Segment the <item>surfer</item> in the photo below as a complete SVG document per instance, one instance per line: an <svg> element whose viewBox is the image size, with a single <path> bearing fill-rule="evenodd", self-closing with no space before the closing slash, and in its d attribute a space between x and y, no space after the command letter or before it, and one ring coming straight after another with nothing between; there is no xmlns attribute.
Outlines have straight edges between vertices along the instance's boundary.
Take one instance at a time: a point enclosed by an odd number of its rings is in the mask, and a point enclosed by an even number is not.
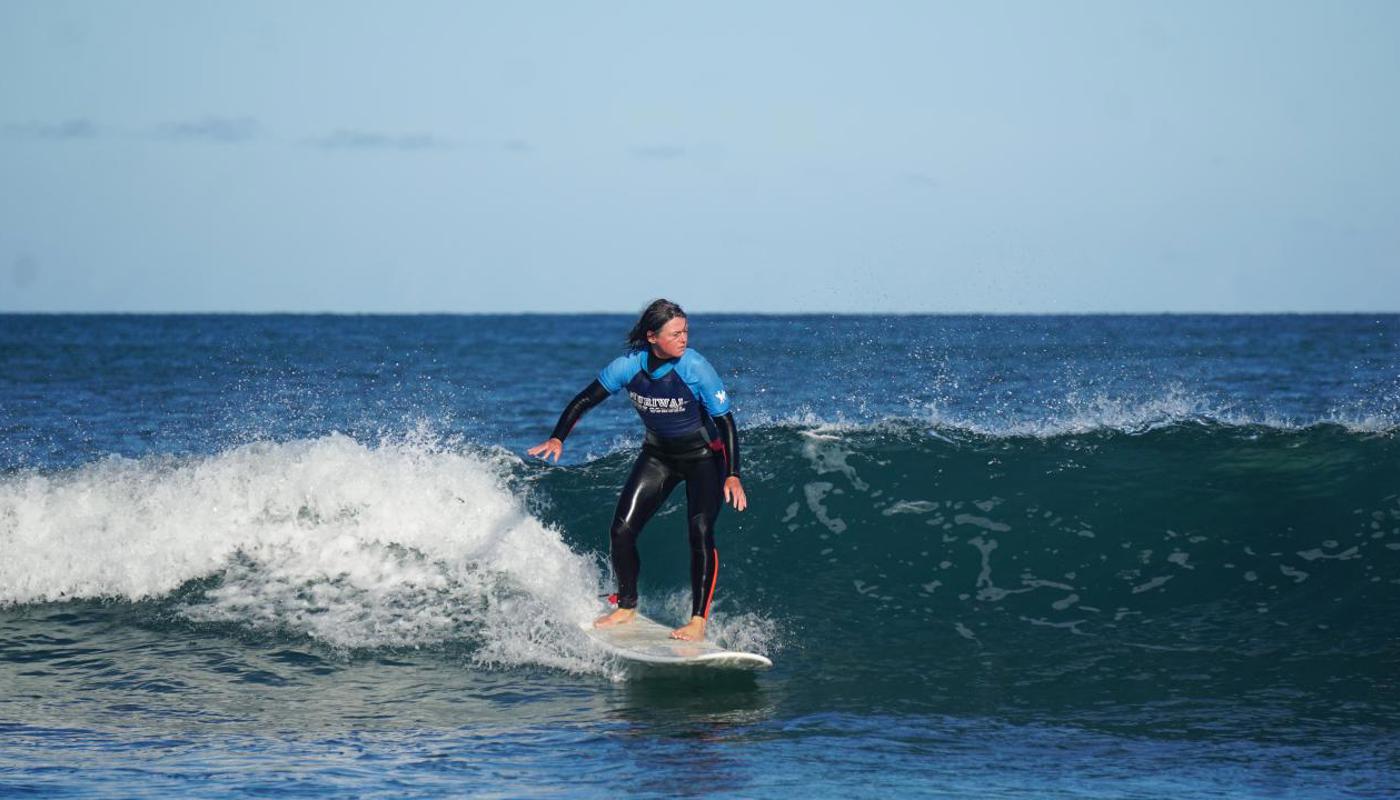
<svg viewBox="0 0 1400 800"><path fill-rule="evenodd" d="M671 632L672 639L702 640L718 573L718 554L714 540L714 523L724 501L742 512L747 504L739 473L737 430L726 391L716 371L702 355L688 348L688 320L680 305L658 298L645 309L627 337L628 354L611 361L566 407L548 440L528 450L529 454L558 461L566 437L583 414L625 387L646 428L645 440L619 498L610 532L612 562L617 581L616 610L594 621L597 628L627 623L635 617L640 563L636 541L646 523L680 482L686 483L692 605L690 622Z"/></svg>

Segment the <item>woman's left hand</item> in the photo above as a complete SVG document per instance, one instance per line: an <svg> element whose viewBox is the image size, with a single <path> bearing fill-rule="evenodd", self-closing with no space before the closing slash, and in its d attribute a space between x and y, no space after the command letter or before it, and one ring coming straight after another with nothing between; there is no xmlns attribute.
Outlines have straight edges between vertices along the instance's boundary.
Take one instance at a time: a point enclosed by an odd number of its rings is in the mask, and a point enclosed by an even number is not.
<svg viewBox="0 0 1400 800"><path fill-rule="evenodd" d="M724 484L724 498L726 502L730 502L736 510L743 511L747 505L746 496L740 478L736 475L727 477Z"/></svg>

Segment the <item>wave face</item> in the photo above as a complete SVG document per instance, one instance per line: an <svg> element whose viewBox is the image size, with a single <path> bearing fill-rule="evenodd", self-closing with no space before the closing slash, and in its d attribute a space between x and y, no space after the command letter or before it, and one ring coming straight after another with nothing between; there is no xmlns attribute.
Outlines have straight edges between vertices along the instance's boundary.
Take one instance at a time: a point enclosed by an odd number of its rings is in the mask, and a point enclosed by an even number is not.
<svg viewBox="0 0 1400 800"><path fill-rule="evenodd" d="M893 422L871 426L769 426L745 434L749 511L720 516L720 581L715 603L721 612L745 609L778 621L787 656L812 691L888 704L983 702L1069 705L1092 710L1096 703L1222 699L1246 692L1257 699L1291 697L1334 710L1341 703L1363 708L1393 681L1400 610L1400 441L1392 434L1367 434L1327 425L1298 430L1185 423L1130 434L1112 429L1051 436L993 436L966 430ZM551 471L541 482L554 503L545 515L599 547L630 455L618 453L574 471ZM684 585L683 516L675 500L642 538L644 595Z"/></svg>
<svg viewBox="0 0 1400 800"><path fill-rule="evenodd" d="M1132 433L1111 429L1051 436L1003 436L896 421L869 426L767 426L745 432L749 511L721 515L714 634L722 643L771 653L794 677L786 692L821 707L1064 707L1091 716L1101 704L1199 704L1204 717L1219 718L1213 703L1249 699L1242 707L1287 713L1397 716L1385 698L1395 674L1400 608L1400 440L1325 425L1296 430L1186 423ZM575 629L599 609L608 522L633 455L619 451L576 468L552 468L500 452L413 438L370 445L334 435L315 439L245 445L209 457L109 459L59 473L19 472L0 478L0 603L11 606L98 600L143 610L147 622L308 639L341 649L454 648L482 667L544 666L572 671L607 671ZM644 611L679 622L688 603L682 492L676 494L642 536Z"/></svg>

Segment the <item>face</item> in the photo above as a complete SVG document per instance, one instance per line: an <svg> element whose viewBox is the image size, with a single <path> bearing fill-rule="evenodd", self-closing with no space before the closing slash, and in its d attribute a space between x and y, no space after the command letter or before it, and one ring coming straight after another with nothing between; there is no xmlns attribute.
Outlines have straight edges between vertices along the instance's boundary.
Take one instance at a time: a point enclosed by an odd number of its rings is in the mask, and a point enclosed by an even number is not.
<svg viewBox="0 0 1400 800"><path fill-rule="evenodd" d="M655 352L665 358L673 358L681 356L686 351L688 340L688 325L686 317L675 317L665 324L660 331L648 332L647 339Z"/></svg>

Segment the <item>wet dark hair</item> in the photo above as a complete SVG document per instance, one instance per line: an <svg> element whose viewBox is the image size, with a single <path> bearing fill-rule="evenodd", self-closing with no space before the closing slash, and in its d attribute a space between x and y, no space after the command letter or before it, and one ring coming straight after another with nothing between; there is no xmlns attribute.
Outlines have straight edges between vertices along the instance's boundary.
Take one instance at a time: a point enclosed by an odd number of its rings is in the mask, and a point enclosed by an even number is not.
<svg viewBox="0 0 1400 800"><path fill-rule="evenodd" d="M647 332L659 332L663 326L676 317L687 318L684 310L677 304L663 298L655 300L646 307L627 336L626 346L629 351L634 352L648 349L650 345L647 339Z"/></svg>

